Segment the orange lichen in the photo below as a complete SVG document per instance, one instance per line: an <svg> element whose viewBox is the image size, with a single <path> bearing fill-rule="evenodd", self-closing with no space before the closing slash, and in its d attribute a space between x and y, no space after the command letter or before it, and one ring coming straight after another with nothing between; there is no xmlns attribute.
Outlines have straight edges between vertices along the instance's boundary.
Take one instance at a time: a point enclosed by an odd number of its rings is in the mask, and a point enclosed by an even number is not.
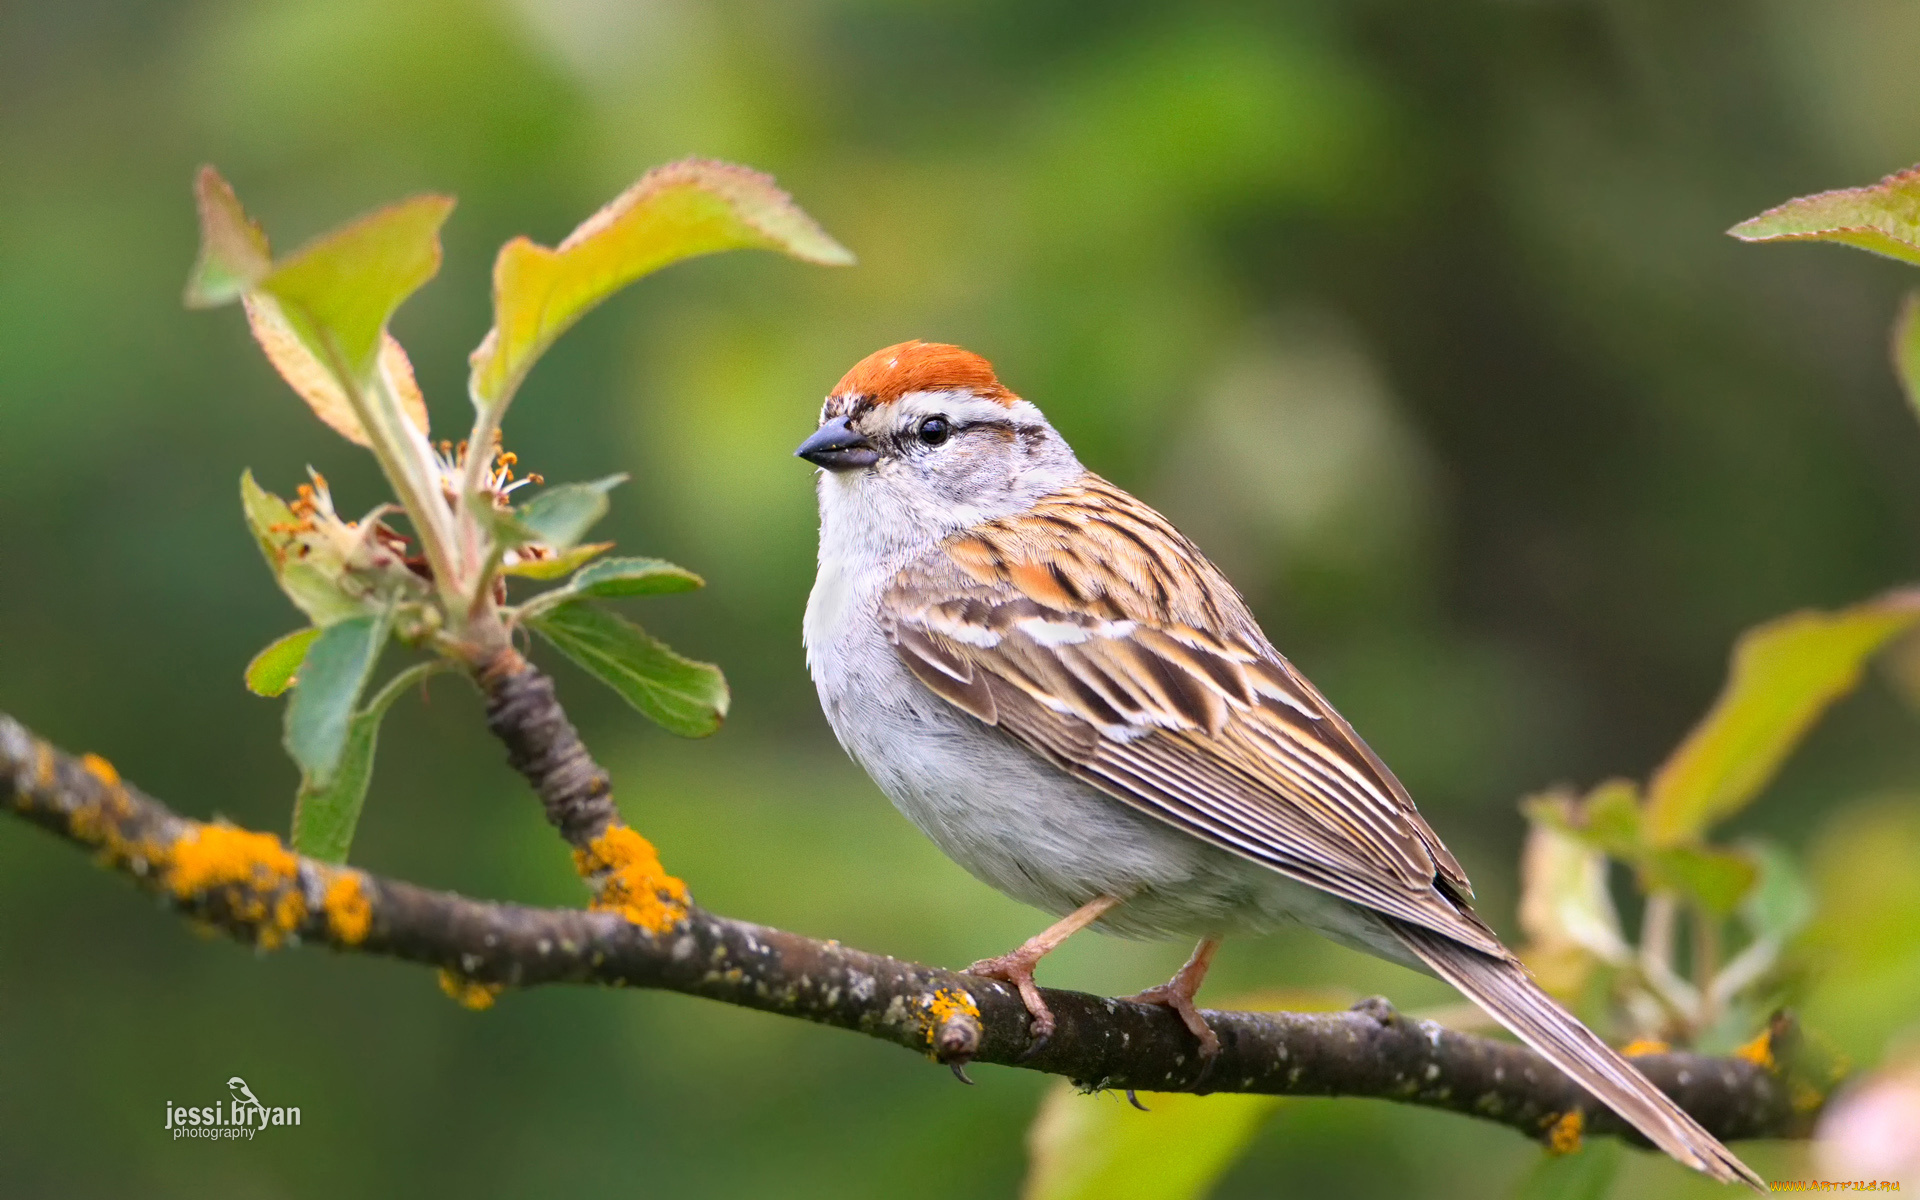
<svg viewBox="0 0 1920 1200"><path fill-rule="evenodd" d="M1635 1039L1621 1049L1621 1055L1628 1057L1666 1053L1671 1049L1669 1043L1659 1039L1643 1037Z"/></svg>
<svg viewBox="0 0 1920 1200"><path fill-rule="evenodd" d="M217 889L226 889L224 898L233 916L254 928L258 943L269 948L279 945L306 919L306 903L297 883L298 859L271 834L257 833L226 825L197 825L162 854L166 887L182 901L202 900Z"/></svg>
<svg viewBox="0 0 1920 1200"><path fill-rule="evenodd" d="M359 872L341 871L331 877L324 894L323 905L331 933L345 945L357 945L363 941L370 929L372 918L372 905L361 883Z"/></svg>
<svg viewBox="0 0 1920 1200"><path fill-rule="evenodd" d="M934 1045L942 1028L957 1016L963 1016L977 1020L980 1014L977 1004L969 993L962 989L941 988L922 1001L926 1017L924 1033L930 1046Z"/></svg>
<svg viewBox="0 0 1920 1200"><path fill-rule="evenodd" d="M1584 1114L1576 1109L1564 1114L1552 1122L1545 1137L1549 1154L1562 1155L1574 1153L1581 1148L1584 1125Z"/></svg>
<svg viewBox="0 0 1920 1200"><path fill-rule="evenodd" d="M80 760L82 767L110 789L120 786L121 779L117 771L107 759L90 752L83 755Z"/></svg>
<svg viewBox="0 0 1920 1200"><path fill-rule="evenodd" d="M1757 1037L1733 1050L1734 1056L1753 1063L1763 1069L1770 1071L1774 1070L1777 1064L1771 1046L1771 1029L1764 1029Z"/></svg>
<svg viewBox="0 0 1920 1200"><path fill-rule="evenodd" d="M574 863L581 876L598 884L592 910L617 912L653 934L663 933L685 918L690 900L684 882L666 873L652 844L631 827L615 821L585 849L574 851Z"/></svg>
<svg viewBox="0 0 1920 1200"><path fill-rule="evenodd" d="M108 862L117 862L129 855L130 849L122 839L118 823L131 812L131 805L117 772L106 759L88 753L80 760L82 767L103 786L97 798L76 803L68 816L68 828L75 838L102 850Z"/></svg>
<svg viewBox="0 0 1920 1200"><path fill-rule="evenodd" d="M504 989L503 985L486 983L469 979L450 969L442 968L438 973L438 981L442 991L461 1006L473 1011L483 1011L493 1006L496 998Z"/></svg>

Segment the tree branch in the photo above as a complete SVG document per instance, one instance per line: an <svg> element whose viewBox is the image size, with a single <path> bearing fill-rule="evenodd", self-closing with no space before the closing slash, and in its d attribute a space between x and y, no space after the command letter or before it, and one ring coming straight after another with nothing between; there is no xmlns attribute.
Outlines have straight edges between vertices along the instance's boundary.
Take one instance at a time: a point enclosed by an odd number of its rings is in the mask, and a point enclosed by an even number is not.
<svg viewBox="0 0 1920 1200"><path fill-rule="evenodd" d="M1338 1013L1208 1012L1223 1050L1205 1079L1190 1034L1165 1008L1048 989L1045 994L1059 1025L1044 1047L1031 1044L1025 1007L1008 985L716 916L693 905L672 877L640 878L631 859L609 864L595 853L620 831L652 850L614 817L582 824L563 812L553 818L562 829L577 828L576 861L600 888L594 911L547 909L475 900L293 855L271 834L189 820L121 781L105 759L67 756L0 714L0 805L82 847L186 914L263 948L310 942L437 967L450 995L482 1008L503 988L579 982L672 990L863 1033L958 1067L973 1060L1064 1075L1090 1087L1379 1098L1437 1108L1493 1121L1563 1146L1567 1129L1638 1139L1627 1126L1542 1059L1523 1047L1406 1018L1378 999ZM1637 1057L1637 1065L1722 1140L1803 1135L1832 1081L1806 1079L1792 1067L1792 1023L1778 1018L1769 1036L1739 1056L1721 1059L1677 1052ZM586 789L612 806L599 769L562 755L577 777L599 780Z"/></svg>

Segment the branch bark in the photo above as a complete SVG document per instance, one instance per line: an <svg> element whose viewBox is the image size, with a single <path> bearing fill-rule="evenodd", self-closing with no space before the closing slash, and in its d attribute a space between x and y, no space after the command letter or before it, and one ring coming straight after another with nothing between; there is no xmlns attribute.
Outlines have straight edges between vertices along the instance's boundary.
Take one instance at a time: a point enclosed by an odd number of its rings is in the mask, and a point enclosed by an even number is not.
<svg viewBox="0 0 1920 1200"><path fill-rule="evenodd" d="M1024 1005L1008 985L719 916L695 907L671 877L627 882L654 889L662 907L635 917L633 895L608 900L610 870L588 850L576 849L576 862L599 888L594 910L546 909L472 899L294 855L272 835L184 818L123 781L103 758L67 756L0 713L0 805L82 848L188 915L261 947L313 942L440 968L443 987L463 1003L484 1008L502 988L567 983L666 989L863 1033L956 1067L982 1061L1063 1075L1092 1088L1371 1097L1438 1108L1496 1122L1538 1139L1572 1128L1638 1140L1631 1129L1529 1049L1402 1016L1380 999L1336 1013L1207 1012L1223 1048L1204 1080L1191 1036L1168 1009L1052 989L1044 993L1059 1023L1047 1044L1032 1045ZM1752 1053L1725 1058L1666 1052L1636 1058L1642 1070L1722 1140L1805 1135L1831 1082L1796 1073L1792 1022L1782 1018ZM624 827L614 816L589 825L563 810L554 823L597 848ZM581 772L571 756L537 756L599 783L586 789L613 810L602 771ZM522 768L544 797L539 772Z"/></svg>

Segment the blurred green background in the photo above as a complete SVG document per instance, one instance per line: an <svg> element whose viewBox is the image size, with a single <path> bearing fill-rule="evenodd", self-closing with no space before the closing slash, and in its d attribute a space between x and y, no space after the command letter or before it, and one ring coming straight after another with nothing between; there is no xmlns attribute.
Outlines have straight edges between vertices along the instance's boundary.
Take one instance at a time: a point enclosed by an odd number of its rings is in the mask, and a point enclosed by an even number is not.
<svg viewBox="0 0 1920 1200"><path fill-rule="evenodd" d="M736 692L728 727L704 743L664 736L561 662L561 692L617 780L622 807L710 908L898 955L951 964L1007 949L1043 922L945 863L839 752L817 710L798 641L815 544L809 471L788 457L844 367L879 345L916 336L970 345L1052 416L1090 465L1166 510L1243 586L1270 632L1394 765L1477 881L1485 913L1511 934L1522 792L1649 770L1709 702L1738 629L1798 605L1835 606L1911 577L1920 547L1920 432L1885 366L1885 331L1909 270L1824 247L1744 248L1721 230L1792 194L1869 181L1920 156L1920 20L1902 0L1811 6L1780 0L1100 4L1045 0L426 0L420 3L19 0L0 7L0 707L189 812L284 829L296 776L278 748L280 707L241 690L247 658L300 621L264 571L237 511L241 467L284 493L311 462L355 513L380 497L370 460L320 426L257 354L235 313L188 314L177 299L197 239L188 185L197 163L217 162L284 249L364 209L419 189L457 192L444 271L396 320L444 434L465 428L464 356L487 326L491 251L517 232L549 243L652 164L693 152L769 169L862 263L843 272L744 254L673 268L594 314L533 373L507 429L524 465L559 480L631 471L608 527L625 551L667 556L707 575L709 590L634 611L683 652L722 663ZM307 951L260 957L201 936L50 838L0 825L0 1196L1001 1196L1017 1190L1042 1076L985 1067L974 1089L890 1046L676 996L547 989L464 1012L418 968ZM1898 689L1878 680L1835 711L1766 797L1735 824L1804 850L1823 893L1806 1019L1864 1064L1920 1018L1920 749ZM444 679L389 720L355 862L481 896L580 903L566 857L482 727L472 689ZM1483 1123L1367 1101L1284 1105L1219 1195L1479 1196L1508 1189L1539 1157L1533 1144ZM1320 984L1444 1004L1440 985L1301 936L1229 946L1207 995ZM170 1142L162 1105L214 1103L234 1073L305 1123L245 1145ZM1049 960L1048 983L1127 992L1166 977L1186 949L1085 939ZM1638 1155L1617 1195L1704 1192L1672 1165ZM1806 1176L1802 1149L1756 1145L1748 1158L1771 1179Z"/></svg>

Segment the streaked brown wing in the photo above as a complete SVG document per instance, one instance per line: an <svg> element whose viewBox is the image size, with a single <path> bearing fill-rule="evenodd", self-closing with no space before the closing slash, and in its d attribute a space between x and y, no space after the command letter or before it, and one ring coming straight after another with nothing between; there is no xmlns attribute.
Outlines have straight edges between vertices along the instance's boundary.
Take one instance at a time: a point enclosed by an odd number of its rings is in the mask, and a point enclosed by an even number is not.
<svg viewBox="0 0 1920 1200"><path fill-rule="evenodd" d="M882 609L898 655L928 688L1110 794L1219 846L1337 895L1504 956L1496 937L1466 908L1469 881L1394 777L1327 702L1267 641L1239 596L1213 566L1154 510L1091 474L1074 489L1021 514L961 534L899 576Z"/></svg>

